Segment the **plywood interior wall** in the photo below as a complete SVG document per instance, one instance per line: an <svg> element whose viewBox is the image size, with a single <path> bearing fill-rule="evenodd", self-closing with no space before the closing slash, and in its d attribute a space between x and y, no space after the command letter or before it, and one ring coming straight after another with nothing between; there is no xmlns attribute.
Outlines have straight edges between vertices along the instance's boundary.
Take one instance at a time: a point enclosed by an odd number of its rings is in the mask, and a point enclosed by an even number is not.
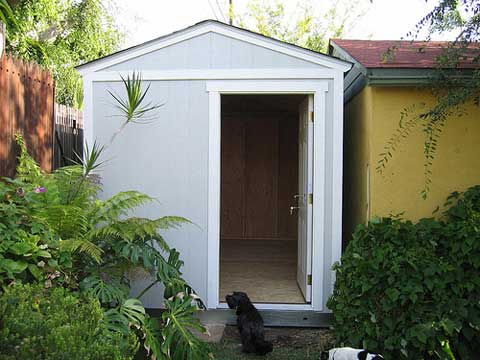
<svg viewBox="0 0 480 360"><path fill-rule="evenodd" d="M221 170L221 239L268 239L297 240L297 216L289 213L290 206L295 204L294 195L298 193L298 105L304 97L293 95L228 95L222 97Z"/></svg>

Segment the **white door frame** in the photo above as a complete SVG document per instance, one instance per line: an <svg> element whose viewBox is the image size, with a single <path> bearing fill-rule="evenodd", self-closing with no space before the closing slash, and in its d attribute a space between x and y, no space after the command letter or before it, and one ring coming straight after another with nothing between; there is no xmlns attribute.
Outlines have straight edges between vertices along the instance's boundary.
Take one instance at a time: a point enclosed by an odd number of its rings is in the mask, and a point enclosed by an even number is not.
<svg viewBox="0 0 480 360"><path fill-rule="evenodd" d="M212 309L225 308L227 304L219 304L219 289L220 217L220 191L221 175L220 171L221 157L221 94L310 94L314 96L313 151L313 220L312 243L312 295L310 304L256 304L259 309L288 310L310 310L323 311L324 241L325 211L325 132L326 110L326 93L328 89L328 80L311 80L307 81L289 80L256 80L252 81L242 80L213 80L206 82L206 89L209 94L209 118L208 193L208 219L207 278L207 307Z"/></svg>

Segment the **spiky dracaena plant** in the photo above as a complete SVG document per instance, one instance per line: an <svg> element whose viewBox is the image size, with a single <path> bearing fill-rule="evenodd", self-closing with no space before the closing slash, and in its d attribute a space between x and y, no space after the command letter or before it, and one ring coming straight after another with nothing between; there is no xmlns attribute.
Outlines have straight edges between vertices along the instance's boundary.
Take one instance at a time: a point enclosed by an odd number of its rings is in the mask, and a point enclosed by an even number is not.
<svg viewBox="0 0 480 360"><path fill-rule="evenodd" d="M17 23L13 15L13 12L7 0L0 0L0 21L1 21L6 24L6 26L10 27L17 26Z"/></svg>
<svg viewBox="0 0 480 360"><path fill-rule="evenodd" d="M124 333L139 331L145 348L152 359L205 359L210 357L207 346L192 334L193 328L203 333L205 329L193 315L203 304L193 290L182 277L181 268L183 263L180 259L178 251L169 247L159 231L178 228L191 222L183 217L169 216L153 219L130 216L134 210L155 200L149 196L136 191L121 192L106 200L98 200L97 193L101 187L97 172L102 164L101 158L104 147L94 143L91 149L87 147L81 164L62 168L48 175L41 172L38 166L28 154L22 138L18 136L18 144L22 148L18 173L21 179L32 186L43 189L42 198L32 210L32 216L41 218L60 239L61 250L72 252L75 272L72 276L77 279L80 289L98 298L105 310L105 322L109 329ZM138 119L158 106L142 105L148 90L142 91L141 77L137 75L123 80L127 94L126 106L133 109L133 119ZM143 295L159 282L165 286L165 311L160 319L149 318L141 301ZM141 269L151 276L153 282L134 298L130 298L130 274ZM140 93L140 98L130 95L131 88ZM140 114L135 115L135 109L140 109ZM125 115L127 124L132 120Z"/></svg>

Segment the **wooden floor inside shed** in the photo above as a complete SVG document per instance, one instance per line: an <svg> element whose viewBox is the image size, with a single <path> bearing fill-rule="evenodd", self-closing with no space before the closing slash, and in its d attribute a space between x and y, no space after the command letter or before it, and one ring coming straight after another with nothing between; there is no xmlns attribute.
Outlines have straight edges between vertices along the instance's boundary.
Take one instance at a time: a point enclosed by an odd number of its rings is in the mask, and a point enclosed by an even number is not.
<svg viewBox="0 0 480 360"><path fill-rule="evenodd" d="M238 240L222 239L220 243L220 301L225 303L225 295L234 291L242 291L247 293L251 300L258 303L281 303L304 304L305 300L297 284L296 276L297 252L297 241L281 240L255 240L242 239Z"/></svg>

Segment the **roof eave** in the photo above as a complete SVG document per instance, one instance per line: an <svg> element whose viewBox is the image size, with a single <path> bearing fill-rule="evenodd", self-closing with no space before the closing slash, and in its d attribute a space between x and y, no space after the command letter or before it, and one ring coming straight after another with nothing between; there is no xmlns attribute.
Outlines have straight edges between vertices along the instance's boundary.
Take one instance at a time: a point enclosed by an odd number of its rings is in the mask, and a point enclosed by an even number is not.
<svg viewBox="0 0 480 360"><path fill-rule="evenodd" d="M430 85L432 81L432 76L439 69L431 68L368 68L367 79L369 85L401 85L405 86L414 85ZM473 69L452 69L452 76L458 78L470 78Z"/></svg>
<svg viewBox="0 0 480 360"><path fill-rule="evenodd" d="M344 95L345 103L348 102L366 86L410 86L427 87L432 85L432 75L438 69L428 68L366 68L366 74L358 72L356 76L349 82L345 81ZM467 78L471 76L473 69L457 69L455 74L453 76L460 78ZM347 78L353 70L347 75Z"/></svg>

